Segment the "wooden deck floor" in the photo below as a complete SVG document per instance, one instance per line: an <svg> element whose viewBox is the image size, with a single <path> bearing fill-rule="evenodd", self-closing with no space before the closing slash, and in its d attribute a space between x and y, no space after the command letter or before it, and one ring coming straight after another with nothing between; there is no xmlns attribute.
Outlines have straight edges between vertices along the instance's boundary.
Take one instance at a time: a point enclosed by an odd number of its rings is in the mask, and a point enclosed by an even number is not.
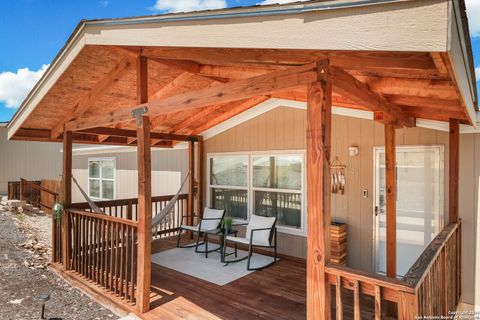
<svg viewBox="0 0 480 320"><path fill-rule="evenodd" d="M251 319L278 319L293 320L306 318L306 265L304 260L293 258L282 258L276 265L256 272L223 286L219 286L152 263L152 295L151 311L144 316L148 319L179 319L183 318L194 319L236 319L240 320ZM362 319L374 319L373 299L361 296ZM170 238L154 241L152 248L153 253L175 248L175 239ZM344 293L344 319L353 319L353 295L347 289ZM336 292L332 291L333 298Z"/></svg>

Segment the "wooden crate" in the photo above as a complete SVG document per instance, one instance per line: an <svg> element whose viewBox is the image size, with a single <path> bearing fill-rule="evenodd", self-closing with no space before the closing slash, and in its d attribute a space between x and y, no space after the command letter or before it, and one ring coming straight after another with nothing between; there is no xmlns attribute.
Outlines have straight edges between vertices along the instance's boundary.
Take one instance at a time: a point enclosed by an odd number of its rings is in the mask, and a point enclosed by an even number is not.
<svg viewBox="0 0 480 320"><path fill-rule="evenodd" d="M347 259L347 225L343 223L332 222L330 229L331 256L330 261L333 263L341 265L346 265Z"/></svg>

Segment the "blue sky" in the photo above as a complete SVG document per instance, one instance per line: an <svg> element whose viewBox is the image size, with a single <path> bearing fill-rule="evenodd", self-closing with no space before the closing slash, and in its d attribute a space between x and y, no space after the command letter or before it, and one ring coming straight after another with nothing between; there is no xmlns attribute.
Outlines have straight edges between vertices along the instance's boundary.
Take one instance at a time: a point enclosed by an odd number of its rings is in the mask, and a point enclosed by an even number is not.
<svg viewBox="0 0 480 320"><path fill-rule="evenodd" d="M8 121L12 116L25 96L42 74L48 65L63 46L71 33L81 19L89 19L134 16L176 11L184 11L248 5L261 3L292 2L288 0L133 0L1 0L0 5L0 42L2 46L0 53L0 121ZM466 0L471 27L475 65L478 69L476 78L480 81L480 0Z"/></svg>

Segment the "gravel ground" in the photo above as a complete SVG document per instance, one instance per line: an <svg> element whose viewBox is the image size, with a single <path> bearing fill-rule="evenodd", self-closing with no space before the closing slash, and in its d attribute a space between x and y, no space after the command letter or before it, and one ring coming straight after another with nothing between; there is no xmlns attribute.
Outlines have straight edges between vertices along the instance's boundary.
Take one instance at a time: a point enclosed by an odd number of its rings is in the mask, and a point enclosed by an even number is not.
<svg viewBox="0 0 480 320"><path fill-rule="evenodd" d="M50 248L44 248L49 246L50 220L49 216L28 216L24 214L15 214L0 211L0 320L35 319L40 319L41 304L35 298L43 294L49 294L51 298L46 305L46 318L52 320L58 320L118 319L114 313L95 302L78 290L72 287L54 273L45 268L45 262L49 258Z"/></svg>

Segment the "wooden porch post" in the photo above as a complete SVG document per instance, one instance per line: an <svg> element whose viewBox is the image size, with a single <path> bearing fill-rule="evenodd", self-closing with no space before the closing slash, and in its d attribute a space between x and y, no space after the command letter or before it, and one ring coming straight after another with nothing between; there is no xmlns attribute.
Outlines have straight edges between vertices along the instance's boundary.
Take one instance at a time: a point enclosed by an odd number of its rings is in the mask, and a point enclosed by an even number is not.
<svg viewBox="0 0 480 320"><path fill-rule="evenodd" d="M61 201L63 204L65 209L69 208L71 204L72 178L72 131L64 131L63 136L63 156L62 179L62 190L61 194L62 198ZM62 261L64 270L68 270L69 254L69 245L68 243L69 237L68 230L69 232L68 217L64 210L61 221L62 241Z"/></svg>
<svg viewBox="0 0 480 320"><path fill-rule="evenodd" d="M331 99L332 89L329 77L329 66L328 61L320 61L318 65L318 80L309 84L307 90L307 189L308 223L307 252L307 319L331 320L331 293L325 272L325 267L330 259L330 241L329 237L330 217L329 159L330 155L331 119Z"/></svg>
<svg viewBox="0 0 480 320"><path fill-rule="evenodd" d="M194 164L195 162L195 158L194 151L195 141L193 140L189 140L189 169L190 175L188 181L189 181L188 186L189 187L188 196L187 210L189 215L189 219L188 224L193 226L194 222L194 217L195 205L194 207L195 201L194 192L195 170Z"/></svg>
<svg viewBox="0 0 480 320"><path fill-rule="evenodd" d="M459 213L458 209L459 199L459 120L454 119L450 119L449 124L449 223L455 223L459 221Z"/></svg>
<svg viewBox="0 0 480 320"><path fill-rule="evenodd" d="M385 132L385 152L386 174L386 260L387 276L394 278L396 277L396 203L397 193L396 170L396 149L395 126L392 124L385 124L384 130Z"/></svg>
<svg viewBox="0 0 480 320"><path fill-rule="evenodd" d="M203 215L204 191L205 178L204 175L204 157L203 153L204 151L203 140L200 139L197 143L198 148L197 149L197 168L198 184L197 203L197 207L198 213L201 217Z"/></svg>
<svg viewBox="0 0 480 320"><path fill-rule="evenodd" d="M152 220L151 179L151 150L150 127L150 120L148 116L141 116L141 124L137 124L137 135L138 191L138 240L137 263L137 304L138 310L142 313L149 311L150 305L151 262ZM147 58L140 56L137 60L137 85L138 103L146 103L148 99L147 80Z"/></svg>

